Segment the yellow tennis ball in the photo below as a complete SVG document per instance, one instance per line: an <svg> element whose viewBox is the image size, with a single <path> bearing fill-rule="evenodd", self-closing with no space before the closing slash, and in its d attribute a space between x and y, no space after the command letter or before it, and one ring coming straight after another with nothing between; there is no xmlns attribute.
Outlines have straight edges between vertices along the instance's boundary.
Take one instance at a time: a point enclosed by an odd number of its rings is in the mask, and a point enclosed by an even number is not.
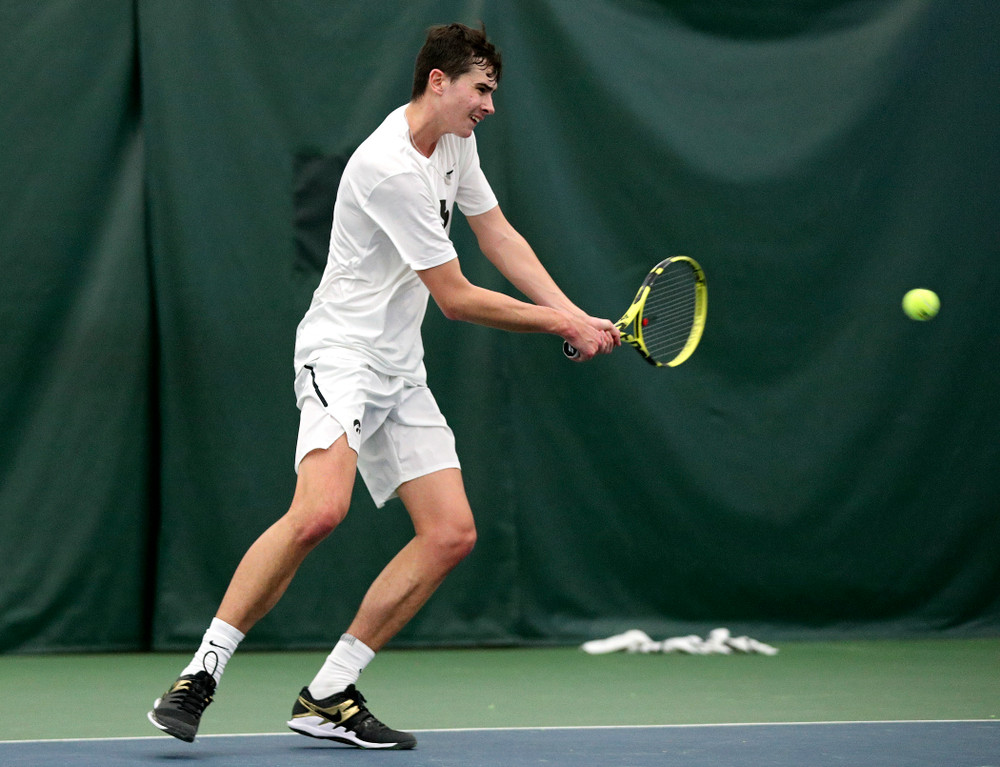
<svg viewBox="0 0 1000 767"><path fill-rule="evenodd" d="M910 319L921 321L930 320L936 316L940 308L940 299L934 291L928 289L918 288L909 291L904 295L902 303L903 310Z"/></svg>

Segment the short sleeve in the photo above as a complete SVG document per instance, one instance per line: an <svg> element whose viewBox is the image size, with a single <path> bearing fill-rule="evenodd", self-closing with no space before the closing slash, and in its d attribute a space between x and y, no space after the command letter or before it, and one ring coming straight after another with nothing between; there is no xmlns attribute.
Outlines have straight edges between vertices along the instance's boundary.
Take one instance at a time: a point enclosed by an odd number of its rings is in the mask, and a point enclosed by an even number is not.
<svg viewBox="0 0 1000 767"><path fill-rule="evenodd" d="M415 174L401 173L388 177L375 188L364 206L366 212L389 239L405 263L415 270L425 270L444 263L457 257L457 253L445 230L438 211L438 204L421 178Z"/></svg>

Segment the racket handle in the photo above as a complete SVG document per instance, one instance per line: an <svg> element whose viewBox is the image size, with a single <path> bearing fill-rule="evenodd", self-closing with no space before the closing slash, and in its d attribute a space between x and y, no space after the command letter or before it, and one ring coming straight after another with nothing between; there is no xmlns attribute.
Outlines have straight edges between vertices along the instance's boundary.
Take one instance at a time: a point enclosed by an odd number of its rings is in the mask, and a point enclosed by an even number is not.
<svg viewBox="0 0 1000 767"><path fill-rule="evenodd" d="M578 350L574 347L567 341L564 341L562 348L565 356L570 359L576 359L580 356Z"/></svg>

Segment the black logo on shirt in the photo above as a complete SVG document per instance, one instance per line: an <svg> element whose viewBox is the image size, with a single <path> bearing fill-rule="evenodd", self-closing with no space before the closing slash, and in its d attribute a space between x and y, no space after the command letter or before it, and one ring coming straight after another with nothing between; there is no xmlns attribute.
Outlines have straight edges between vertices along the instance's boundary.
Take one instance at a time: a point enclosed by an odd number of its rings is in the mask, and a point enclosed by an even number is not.
<svg viewBox="0 0 1000 767"><path fill-rule="evenodd" d="M449 212L446 206L446 200L440 200L440 212L444 228L447 227L448 222L449 218Z"/></svg>

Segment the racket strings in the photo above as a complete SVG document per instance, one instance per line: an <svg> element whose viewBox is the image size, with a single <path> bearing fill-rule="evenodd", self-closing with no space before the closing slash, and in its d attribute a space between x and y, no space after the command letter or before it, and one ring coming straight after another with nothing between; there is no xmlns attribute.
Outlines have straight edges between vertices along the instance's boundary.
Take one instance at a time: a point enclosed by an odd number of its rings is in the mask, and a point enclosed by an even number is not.
<svg viewBox="0 0 1000 767"><path fill-rule="evenodd" d="M650 356L659 362L665 363L675 358L685 349L694 327L696 314L696 279L693 271L681 265L671 265L654 282L644 304L641 326L642 339Z"/></svg>

